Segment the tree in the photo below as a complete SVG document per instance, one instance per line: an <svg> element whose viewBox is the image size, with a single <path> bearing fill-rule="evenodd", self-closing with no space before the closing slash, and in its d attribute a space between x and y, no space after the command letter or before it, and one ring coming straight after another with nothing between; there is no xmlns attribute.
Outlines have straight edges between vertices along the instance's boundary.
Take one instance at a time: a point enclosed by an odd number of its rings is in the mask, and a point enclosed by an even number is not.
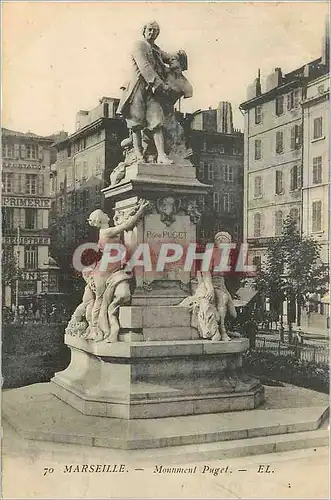
<svg viewBox="0 0 331 500"><path fill-rule="evenodd" d="M2 272L2 282L3 286L8 286L12 284L12 282L18 280L22 275L22 270L18 267L18 263L16 255L14 253L14 247L11 245L3 245L2 250L1 258Z"/></svg>
<svg viewBox="0 0 331 500"><path fill-rule="evenodd" d="M256 281L256 288L270 299L271 309L282 317L282 301L287 300L288 308L287 312L290 335L292 331L292 323L296 320L299 327L300 325L302 307L308 294L312 292L324 294L327 288L328 274L326 266L320 260L320 246L313 238L302 237L296 227L296 222L289 216L285 221L281 236L270 243L267 249L267 258L265 264L258 273Z"/></svg>

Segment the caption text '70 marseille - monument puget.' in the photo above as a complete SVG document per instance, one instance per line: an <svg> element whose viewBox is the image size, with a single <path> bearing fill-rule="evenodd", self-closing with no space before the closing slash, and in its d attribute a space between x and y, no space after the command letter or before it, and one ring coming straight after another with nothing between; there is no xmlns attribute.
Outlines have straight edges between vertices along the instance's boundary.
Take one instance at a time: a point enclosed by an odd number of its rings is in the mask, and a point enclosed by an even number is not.
<svg viewBox="0 0 331 500"><path fill-rule="evenodd" d="M67 369L55 375L52 381L52 393L83 414L102 418L111 429L116 418L122 421L224 412L256 408L264 399L263 387L258 381L242 373L241 357L248 347L248 339L228 337L223 321L227 312L236 313L221 276L214 277L208 272L198 272L196 277L179 265L166 267L162 272L143 270L133 273L116 262L102 272L97 270L83 272L86 284L83 300L74 313L66 330L65 342L71 351L71 362ZM115 201L114 227L109 227L109 217L99 209L90 215L89 223L99 228L99 244L101 251L107 243L122 242L130 249L144 242L156 253L162 243L176 242L185 245L196 242L196 226L199 221L198 195L206 193L209 187L197 181L195 168L191 163L182 128L175 119L174 104L181 97L192 97L192 87L183 74L187 67L187 54L183 51L167 55L154 42L159 33L157 22L144 26L142 39L134 45L131 55L132 77L124 87L119 109L127 121L131 136L123 142L125 157L111 175L111 185L104 190L104 196ZM134 427L128 424L124 433L106 441L100 440L99 444L127 448L138 447ZM216 242L229 242L228 233L218 233ZM145 433L152 420L145 420L140 430ZM204 442L203 431L199 441L198 430L191 442ZM163 435L152 442L159 447ZM95 425L95 438L98 443L98 427ZM145 447L153 446L147 438Z"/></svg>

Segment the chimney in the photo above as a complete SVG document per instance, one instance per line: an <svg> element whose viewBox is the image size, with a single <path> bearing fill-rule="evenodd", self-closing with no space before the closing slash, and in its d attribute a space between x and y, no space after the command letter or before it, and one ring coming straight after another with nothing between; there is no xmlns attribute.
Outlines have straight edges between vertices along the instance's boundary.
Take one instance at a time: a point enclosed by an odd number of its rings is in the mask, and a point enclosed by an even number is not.
<svg viewBox="0 0 331 500"><path fill-rule="evenodd" d="M88 124L88 118L89 112L85 110L81 110L76 113L76 130L78 130L82 128Z"/></svg>
<svg viewBox="0 0 331 500"><path fill-rule="evenodd" d="M266 83L266 91L269 91L281 85L282 81L282 72L281 68L275 68L273 73L272 73L267 76Z"/></svg>
<svg viewBox="0 0 331 500"><path fill-rule="evenodd" d="M258 69L258 71L257 78L255 78L254 83L250 84L247 89L247 100L249 100L261 95L262 94L261 83L260 73L260 69Z"/></svg>
<svg viewBox="0 0 331 500"><path fill-rule="evenodd" d="M324 34L322 38L322 64L328 67L329 66L330 56L330 45L329 30L329 26L328 19L326 19L325 25L325 29Z"/></svg>
<svg viewBox="0 0 331 500"><path fill-rule="evenodd" d="M217 108L217 131L224 134L232 134L233 132L233 120L232 107L230 102L220 102Z"/></svg>

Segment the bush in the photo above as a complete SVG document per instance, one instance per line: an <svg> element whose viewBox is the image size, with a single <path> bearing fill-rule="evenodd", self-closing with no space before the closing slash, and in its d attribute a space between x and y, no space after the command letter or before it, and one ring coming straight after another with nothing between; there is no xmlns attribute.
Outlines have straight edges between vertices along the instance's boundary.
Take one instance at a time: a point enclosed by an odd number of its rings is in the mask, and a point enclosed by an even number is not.
<svg viewBox="0 0 331 500"><path fill-rule="evenodd" d="M265 377L325 393L329 393L329 366L288 356L280 355L268 352L250 349L243 355L243 369L247 372L260 377Z"/></svg>
<svg viewBox="0 0 331 500"><path fill-rule="evenodd" d="M56 372L64 369L68 366L70 359L70 350L65 346L63 337L65 324L37 324L27 323L23 325L17 325L13 324L3 325L2 344L2 364L3 388L13 388L41 382L47 382L53 377Z"/></svg>

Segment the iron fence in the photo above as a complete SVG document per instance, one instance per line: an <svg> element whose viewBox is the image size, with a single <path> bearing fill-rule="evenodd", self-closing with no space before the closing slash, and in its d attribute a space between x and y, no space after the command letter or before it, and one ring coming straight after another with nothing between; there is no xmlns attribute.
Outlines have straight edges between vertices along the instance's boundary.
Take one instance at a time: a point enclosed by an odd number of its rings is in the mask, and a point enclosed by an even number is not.
<svg viewBox="0 0 331 500"><path fill-rule="evenodd" d="M261 351L270 352L277 355L281 355L290 357L294 357L300 359L311 362L329 365L330 358L329 347L328 345L324 346L307 346L297 345L293 346L283 343L279 341L274 341L264 338L257 338L255 349Z"/></svg>

